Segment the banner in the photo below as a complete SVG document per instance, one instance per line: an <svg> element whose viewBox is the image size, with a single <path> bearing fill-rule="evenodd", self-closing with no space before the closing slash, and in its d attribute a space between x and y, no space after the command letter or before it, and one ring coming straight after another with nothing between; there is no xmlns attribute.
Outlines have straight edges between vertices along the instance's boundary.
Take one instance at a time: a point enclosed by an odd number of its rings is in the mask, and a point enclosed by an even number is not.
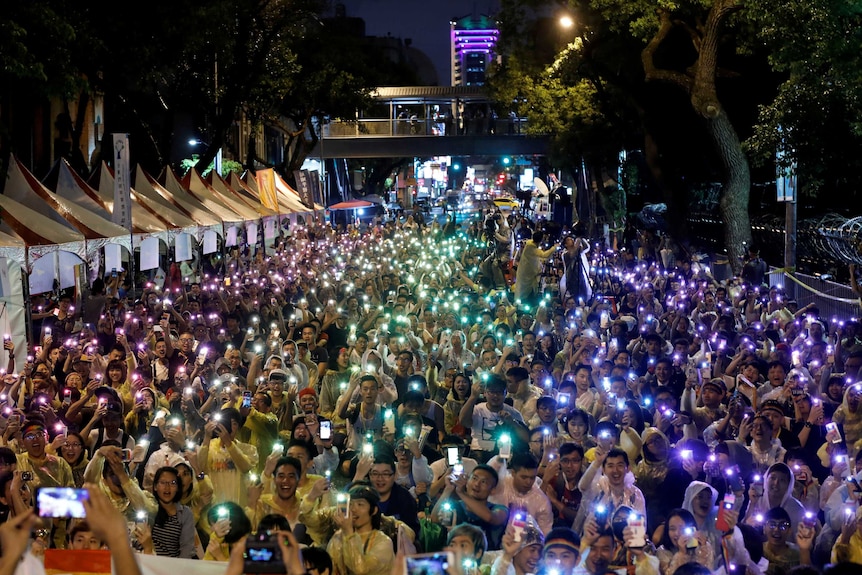
<svg viewBox="0 0 862 575"><path fill-rule="evenodd" d="M320 177L320 172L312 169L309 173L311 184L312 195L313 201L322 205L327 204L323 200L322 195L322 191Z"/></svg>
<svg viewBox="0 0 862 575"><path fill-rule="evenodd" d="M188 261L193 259L192 246L192 236L187 233L180 233L175 236L175 261L179 262L182 261Z"/></svg>
<svg viewBox="0 0 862 575"><path fill-rule="evenodd" d="M278 204L274 172L271 168L257 171L256 178L259 190L259 197L262 204L269 209L279 212L280 208Z"/></svg>
<svg viewBox="0 0 862 575"><path fill-rule="evenodd" d="M112 217L112 222L126 228L131 233L132 228L131 209L130 185L129 150L129 134L113 134L114 158L114 199Z"/></svg>
<svg viewBox="0 0 862 575"><path fill-rule="evenodd" d="M308 170L294 170L294 177L296 181L296 188L302 202L305 206L313 209L314 203L312 193L312 183Z"/></svg>
<svg viewBox="0 0 862 575"><path fill-rule="evenodd" d="M159 238L153 237L143 239L140 246L140 271L147 271L159 268L159 253L160 247Z"/></svg>

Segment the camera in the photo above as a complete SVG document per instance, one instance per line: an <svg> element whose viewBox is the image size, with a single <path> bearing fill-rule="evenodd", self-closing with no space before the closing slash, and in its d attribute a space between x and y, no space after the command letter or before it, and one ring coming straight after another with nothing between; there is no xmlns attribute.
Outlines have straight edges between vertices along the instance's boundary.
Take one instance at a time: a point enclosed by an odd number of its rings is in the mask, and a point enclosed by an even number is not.
<svg viewBox="0 0 862 575"><path fill-rule="evenodd" d="M250 574L265 573L285 573L285 566L278 540L278 533L271 531L265 531L252 534L248 537L244 554L244 573Z"/></svg>

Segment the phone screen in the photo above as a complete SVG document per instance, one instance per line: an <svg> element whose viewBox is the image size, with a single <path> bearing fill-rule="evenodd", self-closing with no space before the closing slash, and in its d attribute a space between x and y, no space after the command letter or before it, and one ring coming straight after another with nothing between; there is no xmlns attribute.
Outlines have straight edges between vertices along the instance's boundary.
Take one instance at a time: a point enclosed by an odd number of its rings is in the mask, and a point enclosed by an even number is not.
<svg viewBox="0 0 862 575"><path fill-rule="evenodd" d="M436 552L438 553L421 554L406 557L406 575L445 575L453 559L451 553L447 552Z"/></svg>
<svg viewBox="0 0 862 575"><path fill-rule="evenodd" d="M320 440L327 440L331 439L331 421L327 420L320 420Z"/></svg>
<svg viewBox="0 0 862 575"><path fill-rule="evenodd" d="M447 447L447 462L449 466L453 466L460 463L460 455L458 447Z"/></svg>
<svg viewBox="0 0 862 575"><path fill-rule="evenodd" d="M250 391L244 391L243 394L242 407L245 408L250 408L251 404L252 396Z"/></svg>
<svg viewBox="0 0 862 575"><path fill-rule="evenodd" d="M83 503L90 498L87 489L81 489L61 487L42 487L37 489L36 498L37 513L39 517L52 518L85 518L86 514Z"/></svg>

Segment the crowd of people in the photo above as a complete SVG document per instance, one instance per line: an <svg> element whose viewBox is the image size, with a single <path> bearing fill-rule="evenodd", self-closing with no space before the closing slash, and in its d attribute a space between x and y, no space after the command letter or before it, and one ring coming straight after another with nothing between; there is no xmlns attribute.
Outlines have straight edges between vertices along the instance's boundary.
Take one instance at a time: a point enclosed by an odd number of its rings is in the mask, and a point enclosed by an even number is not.
<svg viewBox="0 0 862 575"><path fill-rule="evenodd" d="M751 281L752 271L728 281L717 281L706 267L678 257L671 263L586 237L583 231L493 210L461 225L411 218L338 234L323 225L294 228L269 254L239 250L170 284L136 283L122 271L96 280L86 294L59 293L33 310L35 346L21 351L4 337L8 360L0 392L0 537L6 574L19 530L35 526L29 548L36 557L46 549L93 549L229 562L228 572L241 572L261 554L254 544L276 533L289 575L385 575L402 572L401 556L447 551L459 559L448 566L450 575L567 575L625 573L644 575L819 573L862 561L862 331L854 318L822 317L815 305L797 306L780 287ZM87 506L84 518L57 512L56 508ZM58 505L67 488L75 496Z"/></svg>

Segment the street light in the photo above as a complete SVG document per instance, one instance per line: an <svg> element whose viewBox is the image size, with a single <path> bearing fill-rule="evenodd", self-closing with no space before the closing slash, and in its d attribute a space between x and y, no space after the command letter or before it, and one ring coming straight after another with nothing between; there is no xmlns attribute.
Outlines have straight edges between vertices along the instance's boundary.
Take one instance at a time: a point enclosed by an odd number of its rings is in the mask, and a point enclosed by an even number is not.
<svg viewBox="0 0 862 575"><path fill-rule="evenodd" d="M559 18L559 23L562 28L567 29L574 27L574 21L572 17L567 15L565 15Z"/></svg>
<svg viewBox="0 0 862 575"><path fill-rule="evenodd" d="M222 175L222 150L223 149L219 148L216 153L214 160L214 169L217 174ZM189 146L194 147L200 145L209 146L209 143L199 139L189 139L188 142Z"/></svg>

